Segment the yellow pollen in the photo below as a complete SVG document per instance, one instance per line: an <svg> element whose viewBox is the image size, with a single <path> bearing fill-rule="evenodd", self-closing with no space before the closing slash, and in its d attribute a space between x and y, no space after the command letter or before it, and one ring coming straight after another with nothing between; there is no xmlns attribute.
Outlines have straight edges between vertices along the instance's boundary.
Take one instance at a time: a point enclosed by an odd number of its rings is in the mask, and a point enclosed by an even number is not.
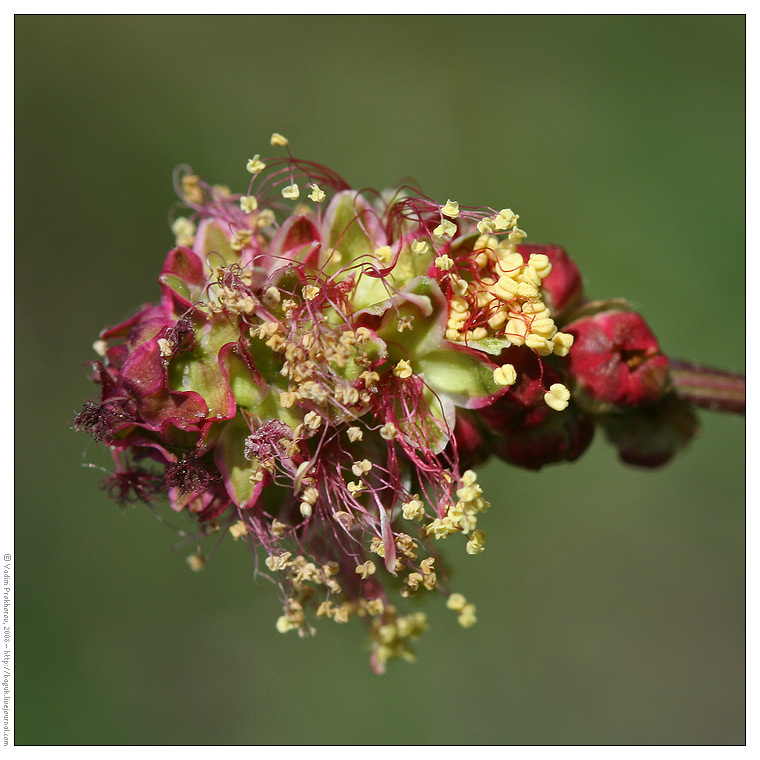
<svg viewBox="0 0 760 760"><path fill-rule="evenodd" d="M549 391L544 394L545 403L553 409L557 411L561 411L567 408L570 397L570 391L563 384L555 383L550 386Z"/></svg>
<svg viewBox="0 0 760 760"><path fill-rule="evenodd" d="M412 252L419 255L424 254L428 249L428 242L419 239L412 242L411 247Z"/></svg>
<svg viewBox="0 0 760 760"><path fill-rule="evenodd" d="M243 536L247 534L247 528L245 523L241 519L230 526L229 531L230 535L236 540Z"/></svg>
<svg viewBox="0 0 760 760"><path fill-rule="evenodd" d="M264 170L267 166L260 160L260 156L261 155L257 154L247 162L246 167L247 171L254 175L259 173Z"/></svg>
<svg viewBox="0 0 760 760"><path fill-rule="evenodd" d="M385 440L392 440L397 437L398 431L394 423L389 422L385 424L380 428L379 432L381 437Z"/></svg>
<svg viewBox="0 0 760 760"><path fill-rule="evenodd" d="M435 258L435 266L443 271L447 271L451 269L454 265L453 259L446 254Z"/></svg>
<svg viewBox="0 0 760 760"><path fill-rule="evenodd" d="M347 484L347 488L351 494L356 494L364 490L365 486L364 482L358 481L352 481Z"/></svg>
<svg viewBox="0 0 760 760"><path fill-rule="evenodd" d="M300 192L297 184L293 183L294 184L289 185L282 189L281 193L282 197L291 200L295 200L299 198Z"/></svg>
<svg viewBox="0 0 760 760"><path fill-rule="evenodd" d="M488 234L492 233L495 229L495 224L493 219L487 217L480 221L477 225L477 230L482 234Z"/></svg>
<svg viewBox="0 0 760 760"><path fill-rule="evenodd" d="M383 263L389 263L392 259L393 255L391 247L386 245L380 247L375 250L375 256Z"/></svg>
<svg viewBox="0 0 760 760"><path fill-rule="evenodd" d="M312 430L317 430L320 426L322 421L322 417L317 413L313 411L309 411L304 417L304 423Z"/></svg>
<svg viewBox="0 0 760 760"><path fill-rule="evenodd" d="M205 564L205 560L201 555L197 554L191 554L186 557L186 561L188 565L193 572L200 572L204 568Z"/></svg>
<svg viewBox="0 0 760 760"><path fill-rule="evenodd" d="M240 209L245 213L251 213L258 209L258 204L257 199L253 196L242 196L239 201Z"/></svg>
<svg viewBox="0 0 760 760"><path fill-rule="evenodd" d="M456 218L459 214L459 204L455 201L449 199L445 205L441 209L442 214L451 218Z"/></svg>
<svg viewBox="0 0 760 760"><path fill-rule="evenodd" d="M353 442L361 441L363 437L363 433L362 429L357 426L352 426L347 429L347 435L350 441Z"/></svg>
<svg viewBox="0 0 760 760"><path fill-rule="evenodd" d="M493 378L496 383L503 386L511 386L516 382L517 376L514 366L510 364L506 364L496 368L493 372Z"/></svg>
<svg viewBox="0 0 760 760"><path fill-rule="evenodd" d="M376 572L376 565L371 560L367 560L367 561L357 566L355 572L360 575L362 579L365 579L372 575Z"/></svg>
<svg viewBox="0 0 760 760"><path fill-rule="evenodd" d="M270 141L271 146L288 146L288 139L282 135L276 132L271 135Z"/></svg>
<svg viewBox="0 0 760 760"><path fill-rule="evenodd" d="M446 604L447 608L451 609L455 611L460 612L463 608L467 602L465 597L460 593L455 592L450 595L447 600Z"/></svg>
<svg viewBox="0 0 760 760"><path fill-rule="evenodd" d="M413 374L411 366L407 360L400 360L395 366L393 370L393 374L397 377L404 379L409 377Z"/></svg>
<svg viewBox="0 0 760 760"><path fill-rule="evenodd" d="M363 460L354 462L352 466L352 471L355 476L360 477L367 474L371 470L373 465L367 458Z"/></svg>
<svg viewBox="0 0 760 760"><path fill-rule="evenodd" d="M452 222L448 220L442 220L440 225L434 229L433 233L436 237L453 236L457 231L457 226Z"/></svg>
<svg viewBox="0 0 760 760"><path fill-rule="evenodd" d="M326 198L325 193L315 184L311 185L312 190L307 197L314 202L321 203Z"/></svg>
<svg viewBox="0 0 760 760"><path fill-rule="evenodd" d="M403 504L402 507L402 512L404 519L411 520L418 520L423 518L425 514L424 505L422 501L415 495L410 501Z"/></svg>

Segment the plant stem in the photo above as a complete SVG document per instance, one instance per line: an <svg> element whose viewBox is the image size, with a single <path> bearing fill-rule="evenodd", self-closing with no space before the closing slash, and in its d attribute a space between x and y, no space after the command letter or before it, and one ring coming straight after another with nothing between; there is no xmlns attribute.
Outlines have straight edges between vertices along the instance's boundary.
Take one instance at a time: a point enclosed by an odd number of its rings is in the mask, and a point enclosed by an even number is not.
<svg viewBox="0 0 760 760"><path fill-rule="evenodd" d="M698 407L719 411L745 414L745 375L738 373L734 373L680 360L670 359L670 372L677 395Z"/></svg>

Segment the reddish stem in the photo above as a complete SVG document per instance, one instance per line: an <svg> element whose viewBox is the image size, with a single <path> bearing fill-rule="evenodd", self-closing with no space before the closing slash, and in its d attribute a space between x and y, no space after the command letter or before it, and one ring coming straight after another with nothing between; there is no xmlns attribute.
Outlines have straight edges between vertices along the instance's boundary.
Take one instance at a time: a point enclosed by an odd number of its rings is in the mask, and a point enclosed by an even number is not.
<svg viewBox="0 0 760 760"><path fill-rule="evenodd" d="M719 411L745 414L745 375L738 373L734 373L679 360L670 359L670 373L677 395L698 407Z"/></svg>

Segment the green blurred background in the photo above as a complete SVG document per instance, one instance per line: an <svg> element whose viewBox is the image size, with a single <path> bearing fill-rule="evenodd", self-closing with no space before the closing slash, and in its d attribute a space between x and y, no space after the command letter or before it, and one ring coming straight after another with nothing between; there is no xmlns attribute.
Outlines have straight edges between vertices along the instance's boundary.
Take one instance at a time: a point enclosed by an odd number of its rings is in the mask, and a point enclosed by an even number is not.
<svg viewBox="0 0 760 760"><path fill-rule="evenodd" d="M368 668L362 627L325 625L308 642L274 631L279 604L270 589L254 582L250 557L238 544L224 544L202 574L189 573L173 533L140 508L122 515L97 487L101 474L84 463L108 464L103 451L68 426L84 400L95 396L84 365L98 331L158 296L157 274L172 240L168 225L172 167L185 161L209 180L242 189L249 180L243 164L254 152L268 154L271 131L286 133L297 155L330 165L356 186L384 187L413 176L433 198L516 208L531 240L564 244L582 268L591 297L624 296L640 306L669 354L741 371L744 367L744 17L297 17L16 17L16 590L16 743L101 744L371 744L742 743L744 735L744 420L704 413L702 435L678 460L656 473L625 468L599 436L583 461L533 474L492 462L482 477L493 507L486 519L489 549L477 558L454 551L455 587L478 604L479 624L465 632L437 598L427 599L432 628L419 643L417 664L394 663L382 678Z"/></svg>

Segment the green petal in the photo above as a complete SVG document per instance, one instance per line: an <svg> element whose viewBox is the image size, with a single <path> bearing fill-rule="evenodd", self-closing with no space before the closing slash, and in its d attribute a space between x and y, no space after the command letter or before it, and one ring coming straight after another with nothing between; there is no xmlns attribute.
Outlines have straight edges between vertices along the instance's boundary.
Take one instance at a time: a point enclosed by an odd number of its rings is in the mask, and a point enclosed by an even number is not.
<svg viewBox="0 0 760 760"><path fill-rule="evenodd" d="M435 350L419 358L416 362L425 380L433 391L449 398L458 406L468 408L477 408L491 402L494 397L503 393L506 389L495 382L493 378L493 369L491 365L482 361L474 354L462 349Z"/></svg>

